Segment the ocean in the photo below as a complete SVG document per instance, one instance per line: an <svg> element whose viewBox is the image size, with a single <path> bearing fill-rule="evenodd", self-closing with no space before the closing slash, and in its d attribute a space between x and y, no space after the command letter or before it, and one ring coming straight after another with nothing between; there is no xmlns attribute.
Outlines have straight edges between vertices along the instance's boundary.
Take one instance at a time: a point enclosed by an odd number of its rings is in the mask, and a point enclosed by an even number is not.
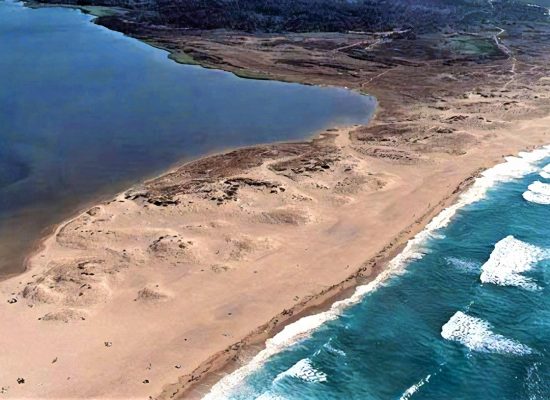
<svg viewBox="0 0 550 400"><path fill-rule="evenodd" d="M550 145L532 152L519 154L484 172L454 205L445 210L408 244L402 253L391 262L386 272L370 284L359 287L351 298L335 303L330 310L304 318L289 326L266 343L266 348L245 365L216 384L204 399L316 399L425 399L478 399L542 400L550 397Z"/></svg>

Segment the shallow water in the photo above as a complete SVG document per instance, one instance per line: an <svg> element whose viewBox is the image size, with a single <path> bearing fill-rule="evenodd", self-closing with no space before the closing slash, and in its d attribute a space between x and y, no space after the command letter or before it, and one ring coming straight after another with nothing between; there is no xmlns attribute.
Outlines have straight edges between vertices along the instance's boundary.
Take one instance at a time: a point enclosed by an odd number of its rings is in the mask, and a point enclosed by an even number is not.
<svg viewBox="0 0 550 400"><path fill-rule="evenodd" d="M348 308L337 307L316 317L326 322L299 340L284 332L268 344L268 349L251 363L216 385L208 398L251 399L486 399L541 400L550 398L550 194L547 190L550 181L544 171L550 169L549 147L536 156L525 154L487 172L461 200L462 205L448 225L442 217L406 249L406 267L372 290L362 289L366 294ZM536 200L524 194L530 191L540 195ZM315 324L315 316L301 325Z"/></svg>
<svg viewBox="0 0 550 400"><path fill-rule="evenodd" d="M341 89L240 79L228 73L177 64L167 59L167 53L88 22L92 18L75 10L55 8L33 10L13 2L0 1L0 275L21 269L21 257L44 228L65 218L84 204L103 195L113 194L141 178L154 175L176 162L230 147L277 141L302 139L319 130L333 126L367 122L375 106L374 99Z"/></svg>

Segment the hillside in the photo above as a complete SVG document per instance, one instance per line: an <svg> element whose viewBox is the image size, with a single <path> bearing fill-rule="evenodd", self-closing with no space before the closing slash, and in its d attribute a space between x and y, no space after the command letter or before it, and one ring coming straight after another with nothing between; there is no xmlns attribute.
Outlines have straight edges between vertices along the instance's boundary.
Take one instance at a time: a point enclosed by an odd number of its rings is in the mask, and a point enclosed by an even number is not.
<svg viewBox="0 0 550 400"><path fill-rule="evenodd" d="M545 18L546 9L539 7L533 7L519 0L502 0L498 1L464 0L455 1L445 0L310 0L109 0L62 0L63 3L84 6L117 6L130 10L129 16L131 20L144 24L169 26L176 28L207 29L226 29L250 32L336 32L359 31L385 31L395 29L411 29L421 33L432 32L448 27L476 30L486 22L491 21L500 23L507 19L519 19L540 20ZM41 0L47 3L58 3L60 0Z"/></svg>

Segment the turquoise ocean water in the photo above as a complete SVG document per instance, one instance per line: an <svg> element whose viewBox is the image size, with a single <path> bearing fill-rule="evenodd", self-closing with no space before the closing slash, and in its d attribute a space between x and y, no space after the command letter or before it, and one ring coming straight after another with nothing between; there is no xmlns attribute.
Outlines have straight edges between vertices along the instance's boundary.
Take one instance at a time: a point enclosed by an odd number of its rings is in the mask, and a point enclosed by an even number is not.
<svg viewBox="0 0 550 400"><path fill-rule="evenodd" d="M327 312L305 318L290 326L267 343L267 348L246 365L217 384L205 398L252 399L488 399L534 400L550 398L550 146L531 153L523 153L488 171L451 207L429 224L390 265L389 277L359 288L351 299L337 303Z"/></svg>

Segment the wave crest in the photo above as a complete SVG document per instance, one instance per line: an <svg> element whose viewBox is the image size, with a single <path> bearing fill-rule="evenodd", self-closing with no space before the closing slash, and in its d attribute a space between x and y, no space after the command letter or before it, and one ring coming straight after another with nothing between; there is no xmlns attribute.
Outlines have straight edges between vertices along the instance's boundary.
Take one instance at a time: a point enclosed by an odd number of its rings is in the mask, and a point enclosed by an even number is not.
<svg viewBox="0 0 550 400"><path fill-rule="evenodd" d="M528 186L528 190L533 191L531 192L538 193L544 195L550 195L550 184L543 183L539 181L534 182Z"/></svg>
<svg viewBox="0 0 550 400"><path fill-rule="evenodd" d="M540 173L540 176L545 179L550 179L550 164L549 164L545 166Z"/></svg>
<svg viewBox="0 0 550 400"><path fill-rule="evenodd" d="M533 353L531 348L516 341L495 333L491 329L491 325L487 322L481 319L470 316L458 310L442 328L441 334L444 339L461 343L471 350L481 352L489 353L510 354L523 355Z"/></svg>
<svg viewBox="0 0 550 400"><path fill-rule="evenodd" d="M529 185L527 191L523 193L523 198L530 202L547 205L550 204L550 184L543 183L539 181L536 181ZM540 173L542 174L544 171Z"/></svg>
<svg viewBox="0 0 550 400"><path fill-rule="evenodd" d="M327 376L324 372L320 371L313 367L312 362L308 357L299 361L287 370L277 375L273 382L276 382L288 377L295 378L299 379L306 382L316 383L327 382Z"/></svg>
<svg viewBox="0 0 550 400"><path fill-rule="evenodd" d="M498 242L495 246L488 260L482 267L482 272L480 278L483 283L490 283L502 286L515 286L530 290L537 290L541 288L529 278L522 276L521 273L531 270L536 262L549 258L549 252L536 246L521 241L510 235Z"/></svg>
<svg viewBox="0 0 550 400"><path fill-rule="evenodd" d="M408 388L402 395L399 400L408 400L423 386L427 383L428 383L431 377L431 374L429 374L424 378L422 379L417 383Z"/></svg>
<svg viewBox="0 0 550 400"><path fill-rule="evenodd" d="M550 157L550 144L530 153L524 152L519 153L517 157L505 157L506 161L483 172L466 192L461 195L456 203L445 209L428 223L424 230L408 241L403 251L391 260L387 268L372 281L366 285L359 286L350 298L334 303L329 310L321 313L303 318L286 327L274 337L266 341L266 348L255 356L250 362L232 373L224 377L213 386L203 400L216 400L227 397L236 387L242 387L244 379L255 371L274 354L306 337L327 321L336 319L344 309L359 302L369 293L384 283L388 278L401 272L412 261L423 257L424 249L426 241L434 237L436 231L448 225L459 209L483 199L488 189L498 183L518 179L539 170L536 164L546 157Z"/></svg>
<svg viewBox="0 0 550 400"><path fill-rule="evenodd" d="M545 195L538 193L537 193L530 191L526 191L522 195L525 200L529 202L544 205L550 205L550 195Z"/></svg>
<svg viewBox="0 0 550 400"><path fill-rule="evenodd" d="M462 259L454 257L446 257L445 260L447 264L461 271L469 273L479 274L481 264L475 261Z"/></svg>

